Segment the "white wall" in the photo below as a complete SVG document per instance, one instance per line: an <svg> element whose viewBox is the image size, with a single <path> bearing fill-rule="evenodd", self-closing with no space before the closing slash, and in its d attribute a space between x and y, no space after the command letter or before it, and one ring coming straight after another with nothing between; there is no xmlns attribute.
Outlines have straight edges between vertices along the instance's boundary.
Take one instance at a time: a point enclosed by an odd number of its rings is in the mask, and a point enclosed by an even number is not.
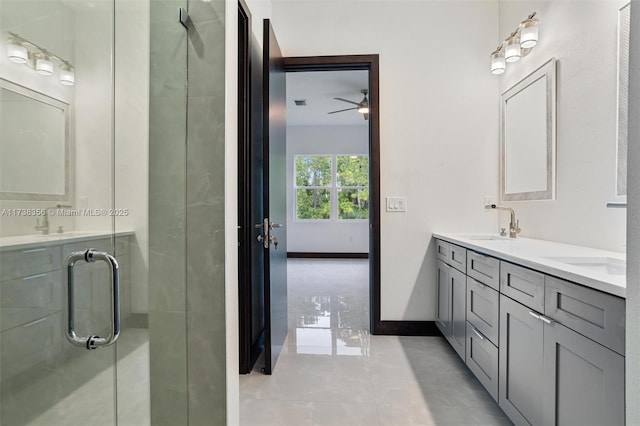
<svg viewBox="0 0 640 426"><path fill-rule="evenodd" d="M407 196L409 210L405 213L381 213L381 320L433 320L435 309L435 255L431 235L433 231L454 232L497 232L497 215L483 210L483 195L496 196L498 189L498 81L488 71L488 55L498 42L498 5L496 1L371 1L284 0L273 2L273 23L275 32L285 56L360 54L380 54L381 196Z"/></svg>
<svg viewBox="0 0 640 426"><path fill-rule="evenodd" d="M640 243L640 167L628 167L628 209L629 215L627 223L628 250L627 257L626 360L626 423L630 425L640 423L640 407L638 395L640 395L640 308ZM632 0L631 12L630 65L629 118L629 143L628 158L629 164L639 164L640 158L640 1Z"/></svg>
<svg viewBox="0 0 640 426"><path fill-rule="evenodd" d="M295 216L295 196L293 188L295 180L294 171L294 156L304 154L368 154L368 126L287 126L287 251L292 252L327 252L368 253L369 249L368 232L368 221L364 220L350 221L340 221L333 219L326 221L296 221Z"/></svg>
<svg viewBox="0 0 640 426"><path fill-rule="evenodd" d="M625 252L626 211L622 209L606 209L606 202L620 200L615 196L617 135L617 78L618 10L628 1L556 1L550 2L501 0L500 5L500 39L507 37L530 12L537 11L540 22L540 42L528 56L516 63L507 65L507 70L500 78L501 93L552 57L558 59L557 84L557 197L556 201L504 203L514 208L520 221L523 236ZM508 217L503 217L503 226L508 223Z"/></svg>

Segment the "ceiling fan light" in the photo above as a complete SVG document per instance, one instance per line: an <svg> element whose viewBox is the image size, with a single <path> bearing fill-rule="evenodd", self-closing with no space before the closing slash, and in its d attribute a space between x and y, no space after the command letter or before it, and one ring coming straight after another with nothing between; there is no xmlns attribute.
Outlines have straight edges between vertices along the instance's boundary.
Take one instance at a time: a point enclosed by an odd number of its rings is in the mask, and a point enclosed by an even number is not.
<svg viewBox="0 0 640 426"><path fill-rule="evenodd" d="M368 104L359 104L357 108L357 112L364 114L369 113L369 108Z"/></svg>

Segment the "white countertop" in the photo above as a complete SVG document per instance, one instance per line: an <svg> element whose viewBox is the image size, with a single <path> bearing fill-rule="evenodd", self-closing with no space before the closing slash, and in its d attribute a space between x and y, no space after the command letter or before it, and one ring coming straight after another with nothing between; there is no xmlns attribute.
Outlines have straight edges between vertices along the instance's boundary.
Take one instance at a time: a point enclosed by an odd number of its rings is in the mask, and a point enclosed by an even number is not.
<svg viewBox="0 0 640 426"><path fill-rule="evenodd" d="M461 235L445 233L434 233L433 237L482 253L533 269L598 290L621 297L626 297L626 253L621 253L536 239L522 238L513 239L479 234L475 235Z"/></svg>
<svg viewBox="0 0 640 426"><path fill-rule="evenodd" d="M4 237L0 237L0 251L27 249L35 247L44 247L88 240L94 240L100 238L109 238L114 235L117 237L121 236L132 235L133 231L122 231L114 233L107 231L72 231L63 233L54 233L47 235L25 235Z"/></svg>

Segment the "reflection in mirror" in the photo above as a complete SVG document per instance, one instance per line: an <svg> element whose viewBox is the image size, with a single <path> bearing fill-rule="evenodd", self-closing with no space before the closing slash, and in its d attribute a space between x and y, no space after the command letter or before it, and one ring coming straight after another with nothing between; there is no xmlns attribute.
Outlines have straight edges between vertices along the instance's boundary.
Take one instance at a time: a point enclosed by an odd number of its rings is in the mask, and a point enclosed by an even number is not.
<svg viewBox="0 0 640 426"><path fill-rule="evenodd" d="M555 198L555 58L551 60L503 93L501 105L502 111L501 119L502 139L501 196L503 201L546 200Z"/></svg>
<svg viewBox="0 0 640 426"><path fill-rule="evenodd" d="M0 153L0 197L4 200L50 200L63 201L69 199L69 105L24 87L12 83L0 78Z"/></svg>
<svg viewBox="0 0 640 426"><path fill-rule="evenodd" d="M616 196L626 196L627 192L627 142L628 120L628 101L629 79L629 46L630 24L630 3L619 10L619 24L618 28L619 32L618 61L618 117L617 152L617 168L616 191Z"/></svg>

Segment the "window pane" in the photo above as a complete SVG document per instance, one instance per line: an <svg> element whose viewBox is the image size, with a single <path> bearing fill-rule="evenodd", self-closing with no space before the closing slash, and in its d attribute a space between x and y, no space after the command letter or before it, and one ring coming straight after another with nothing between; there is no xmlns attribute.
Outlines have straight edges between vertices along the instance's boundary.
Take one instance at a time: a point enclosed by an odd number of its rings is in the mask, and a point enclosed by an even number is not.
<svg viewBox="0 0 640 426"><path fill-rule="evenodd" d="M340 189L338 192L338 211L339 219L369 219L369 189Z"/></svg>
<svg viewBox="0 0 640 426"><path fill-rule="evenodd" d="M297 189L297 219L329 219L331 207L330 198L330 189Z"/></svg>
<svg viewBox="0 0 640 426"><path fill-rule="evenodd" d="M364 155L358 156L337 156L337 186L368 186L368 177L369 173L368 156Z"/></svg>
<svg viewBox="0 0 640 426"><path fill-rule="evenodd" d="M296 186L331 186L331 156L295 156L296 170Z"/></svg>

